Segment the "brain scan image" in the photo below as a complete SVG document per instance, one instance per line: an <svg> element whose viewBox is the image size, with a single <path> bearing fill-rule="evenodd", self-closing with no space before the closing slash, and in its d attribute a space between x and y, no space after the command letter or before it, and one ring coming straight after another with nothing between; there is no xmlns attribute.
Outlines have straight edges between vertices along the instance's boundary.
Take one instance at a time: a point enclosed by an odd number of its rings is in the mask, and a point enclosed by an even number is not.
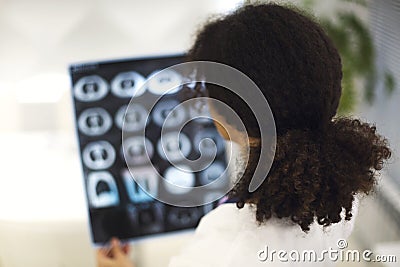
<svg viewBox="0 0 400 267"><path fill-rule="evenodd" d="M172 208L167 217L167 221L171 226L176 227L181 227L185 225L196 225L196 223L201 216L200 210L196 209L192 209L184 208L178 207L180 208Z"/></svg>
<svg viewBox="0 0 400 267"><path fill-rule="evenodd" d="M156 196L158 191L158 173L154 171L153 167L143 167L137 168L132 169L132 175L128 170L124 170L122 174L127 192L130 199L133 203L149 202L155 199L151 196Z"/></svg>
<svg viewBox="0 0 400 267"><path fill-rule="evenodd" d="M179 127L185 120L187 116L184 107L176 100L170 99L172 100L161 101L154 106L153 115L153 119L156 124L160 127L164 127L168 128Z"/></svg>
<svg viewBox="0 0 400 267"><path fill-rule="evenodd" d="M174 132L163 134L157 145L157 150L159 154L163 159L168 160L172 162L176 162L183 158L188 156L191 151L191 143L188 137L184 133Z"/></svg>
<svg viewBox="0 0 400 267"><path fill-rule="evenodd" d="M88 102L97 101L104 98L108 94L109 88L107 83L104 79L99 76L95 75L89 75L91 76L86 76L77 81L74 87L75 98L83 102Z"/></svg>
<svg viewBox="0 0 400 267"><path fill-rule="evenodd" d="M207 128L204 129L196 133L193 138L194 139L194 143L197 144L194 148L198 153L203 153L207 155L211 155L220 153L224 151L224 142L222 138L215 129Z"/></svg>
<svg viewBox="0 0 400 267"><path fill-rule="evenodd" d="M119 74L112 80L111 85L111 89L112 93L119 97L126 98L130 98L134 96L138 96L144 93L145 90L142 87L145 81L144 77L138 73L134 71L130 71L128 72L124 72Z"/></svg>
<svg viewBox="0 0 400 267"><path fill-rule="evenodd" d="M185 194L191 191L191 187L193 187L195 183L195 176L192 172L188 171L190 170L188 166L184 166L180 165L181 166L175 166L177 167L172 166L167 169L164 176L165 178L164 185L167 190L173 194Z"/></svg>
<svg viewBox="0 0 400 267"><path fill-rule="evenodd" d="M134 137L130 137L125 140L125 151L123 151L124 156L126 161L128 165L139 165L144 164L149 162L149 158L150 160L153 156L154 150L152 143L147 138L140 136L136 136Z"/></svg>
<svg viewBox="0 0 400 267"><path fill-rule="evenodd" d="M160 71L162 70L157 70L150 74L149 77L151 77L155 74L161 71L161 75L157 75L157 79L150 79L150 81L148 84L148 90L152 93L156 95L171 94L173 94L177 92L182 88L181 84L182 82L182 78L179 74L172 70L166 70Z"/></svg>
<svg viewBox="0 0 400 267"><path fill-rule="evenodd" d="M117 206L119 203L119 196L117 187L115 181L113 177L110 173L106 172L93 172L88 175L87 187L87 191L89 202L92 207L99 208L104 208L112 206Z"/></svg>
<svg viewBox="0 0 400 267"><path fill-rule="evenodd" d="M213 163L207 168L200 172L200 181L202 185L205 185L210 184L214 187L220 187L226 185L227 182L225 169L227 168L220 162L215 161L214 163Z"/></svg>
<svg viewBox="0 0 400 267"><path fill-rule="evenodd" d="M106 141L95 141L86 145L82 153L83 163L89 168L95 170L105 169L110 167L114 163L116 155L115 151L112 145Z"/></svg>
<svg viewBox="0 0 400 267"><path fill-rule="evenodd" d="M134 104L129 106L125 105L119 108L115 116L115 125L121 130L124 126L125 131L133 132L140 131L144 129L149 120L148 121L149 116L147 110L142 106L138 104Z"/></svg>
<svg viewBox="0 0 400 267"><path fill-rule="evenodd" d="M126 242L178 232L195 228L203 216L219 204L215 196L221 193L227 182L225 151L225 143L216 130L204 101L195 101L195 105L187 105L185 96L181 93L183 76L167 67L184 62L184 55L166 56L82 63L71 65L69 69L72 83L72 96L78 143L87 203L90 230L93 246L102 245L115 236ZM157 198L163 193L183 202L192 197L194 187L210 184L211 192L203 198L208 203L203 206L189 207L166 204ZM202 169L193 169L189 163L193 160L199 160ZM194 89L195 82L186 86Z"/></svg>
<svg viewBox="0 0 400 267"><path fill-rule="evenodd" d="M164 210L163 206L159 203L155 203L157 204L149 205L145 206L147 205L142 206L140 210L138 210L138 220L140 225L142 225L142 232L147 233L157 233L161 232L164 228L163 218L164 216Z"/></svg>
<svg viewBox="0 0 400 267"><path fill-rule="evenodd" d="M102 108L90 108L83 111L78 119L78 127L80 131L86 135L91 136L102 135L106 133L111 128L112 124L112 119L108 112Z"/></svg>

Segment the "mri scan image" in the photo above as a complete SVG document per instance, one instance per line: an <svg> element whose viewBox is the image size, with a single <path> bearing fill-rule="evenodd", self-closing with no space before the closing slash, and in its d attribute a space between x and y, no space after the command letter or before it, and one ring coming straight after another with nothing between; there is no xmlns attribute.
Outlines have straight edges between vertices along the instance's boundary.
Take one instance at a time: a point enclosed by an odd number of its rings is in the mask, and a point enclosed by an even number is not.
<svg viewBox="0 0 400 267"><path fill-rule="evenodd" d="M112 124L112 119L108 112L101 108L89 108L81 113L80 117L78 119L78 127L81 132L86 135L91 136L102 135L106 133L111 128Z"/></svg>
<svg viewBox="0 0 400 267"><path fill-rule="evenodd" d="M97 208L101 208L113 206L117 206L119 203L119 196L117 186L113 176L110 173L102 171L103 172L95 172L89 173L87 181L87 190L89 202L92 207Z"/></svg>
<svg viewBox="0 0 400 267"><path fill-rule="evenodd" d="M162 137L158 142L157 146L157 150L159 154L162 158L171 162L177 162L185 157L187 157L191 151L191 144L190 140L184 133L174 132L170 132L163 135Z"/></svg>
<svg viewBox="0 0 400 267"><path fill-rule="evenodd" d="M181 165L177 166L172 166L167 169L165 173L165 178L164 185L165 189L171 193L176 195L189 193L191 190L191 186L192 188L195 184L195 175L191 172L189 167L184 165ZM180 187L172 186L170 185L177 185Z"/></svg>
<svg viewBox="0 0 400 267"><path fill-rule="evenodd" d="M147 111L144 107L139 104L134 104L130 105L125 105L119 108L115 116L115 125L120 129L124 128L125 131L133 132L140 131L144 129L148 122L149 115Z"/></svg>
<svg viewBox="0 0 400 267"><path fill-rule="evenodd" d="M158 175L156 171L151 167L141 167L132 169L132 175L129 170L124 170L122 174L129 199L134 203L151 202L154 198L151 196L156 196L158 191ZM132 179L133 176L136 179Z"/></svg>
<svg viewBox="0 0 400 267"><path fill-rule="evenodd" d="M126 151L124 154L122 149L121 152L121 156L123 157L125 156L126 163L130 166L140 165L145 164L150 162L150 160L153 156L154 151L153 144L146 137L140 136L133 136L135 137L130 137L125 140L125 147Z"/></svg>
<svg viewBox="0 0 400 267"><path fill-rule="evenodd" d="M97 101L105 97L109 91L109 87L107 83L104 79L97 75L91 75L83 77L77 81L74 87L74 94L76 99L83 102L90 102Z"/></svg>
<svg viewBox="0 0 400 267"><path fill-rule="evenodd" d="M105 141L96 141L92 142L85 146L82 153L82 158L85 165L89 168L93 170L107 169L107 168L111 167L115 160L116 155L115 151L113 147L109 142Z"/></svg>
<svg viewBox="0 0 400 267"><path fill-rule="evenodd" d="M72 95L80 155L92 241L94 245L103 245L115 236L125 241L134 241L195 228L202 217L218 205L215 196L220 195L224 187L228 183L226 174L225 143L214 127L207 108L201 100L195 105L181 105L186 99L182 93L182 76L173 70L159 71L176 64L183 63L183 55L166 56L74 64L69 68L72 84ZM212 185L210 193L203 197L207 205L195 207L175 206L161 202L156 198L162 193L167 193L180 201L190 198L193 187L208 185ZM203 167L199 170L192 169L185 160L198 160ZM155 79L147 80L154 75ZM194 87L189 83L188 88Z"/></svg>
<svg viewBox="0 0 400 267"><path fill-rule="evenodd" d="M145 81L144 77L138 73L134 71L131 71L127 72L120 73L112 80L111 85L111 89L112 93L116 95L117 97L126 98L131 98L133 95L138 96L144 93L144 90L141 90L142 86Z"/></svg>
<svg viewBox="0 0 400 267"><path fill-rule="evenodd" d="M181 88L180 84L182 83L182 77L177 73L171 70L165 70L167 71L163 71L161 75L157 76L157 79L152 79L148 85L148 90L152 93L156 95L173 94L179 91ZM149 77L150 77L159 72L162 69L159 69L150 74Z"/></svg>
<svg viewBox="0 0 400 267"><path fill-rule="evenodd" d="M186 112L182 106L179 106L179 101L172 99L170 100L162 101L158 103L154 108L153 113L153 119L156 124L160 127L164 127L169 128L179 127L185 120L187 116Z"/></svg>

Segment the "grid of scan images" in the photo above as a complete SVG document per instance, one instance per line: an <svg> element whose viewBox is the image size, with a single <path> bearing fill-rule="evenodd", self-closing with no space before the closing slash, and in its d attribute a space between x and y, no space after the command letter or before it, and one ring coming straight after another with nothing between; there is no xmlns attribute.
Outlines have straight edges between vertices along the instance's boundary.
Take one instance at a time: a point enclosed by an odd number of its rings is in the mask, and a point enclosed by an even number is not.
<svg viewBox="0 0 400 267"><path fill-rule="evenodd" d="M195 207L177 207L163 203L151 197L164 190L178 198L190 197L190 190L177 191L158 179L153 169L147 165L152 164L158 173L173 183L200 186L220 177L226 168L225 148L223 142L211 120L201 118L192 120L181 129L178 142L172 137L180 122L198 111L189 107L174 110L173 119L163 126L164 121L171 111L185 99L179 88L164 94L165 83L174 82L180 77L175 73L167 71L165 76L151 83L146 88L141 86L146 79L158 71L183 61L183 55L72 64L70 67L75 117L89 214L92 242L96 245L104 244L113 236L125 241L137 241L143 238L195 228L203 216L217 206L217 202ZM207 158L207 142L201 142L205 138L213 141L217 151L208 167L201 171L191 173L182 171L169 162L172 157L179 162L175 155L183 155L188 159L197 159L200 155L199 147ZM128 169L128 165L135 170L135 179L141 179L141 185L145 185L146 191L134 181ZM130 133L128 138L124 140L125 156L122 147L122 128ZM160 142L161 126L168 128L163 138L164 150ZM135 104L129 106L128 113L127 108L133 95L135 95ZM161 96L154 108L149 105ZM142 131L145 126L147 135L142 135ZM147 162L145 158L151 158L151 163Z"/></svg>

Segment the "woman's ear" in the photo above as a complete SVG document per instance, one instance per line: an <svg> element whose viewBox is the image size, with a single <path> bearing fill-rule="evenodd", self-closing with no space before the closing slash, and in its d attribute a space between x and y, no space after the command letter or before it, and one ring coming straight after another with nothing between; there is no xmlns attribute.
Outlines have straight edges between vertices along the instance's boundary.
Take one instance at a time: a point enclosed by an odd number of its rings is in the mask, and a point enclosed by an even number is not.
<svg viewBox="0 0 400 267"><path fill-rule="evenodd" d="M246 136L246 133L241 131L236 127L235 126L228 123L225 117L218 112L217 111L213 105L209 101L208 106L208 108L211 116L213 120L215 126L220 135L226 140L235 142L239 144L243 142L243 137Z"/></svg>
<svg viewBox="0 0 400 267"><path fill-rule="evenodd" d="M227 141L230 141L231 139L229 134L225 127L219 122L215 120L214 119L214 124L217 130L221 136L222 137Z"/></svg>

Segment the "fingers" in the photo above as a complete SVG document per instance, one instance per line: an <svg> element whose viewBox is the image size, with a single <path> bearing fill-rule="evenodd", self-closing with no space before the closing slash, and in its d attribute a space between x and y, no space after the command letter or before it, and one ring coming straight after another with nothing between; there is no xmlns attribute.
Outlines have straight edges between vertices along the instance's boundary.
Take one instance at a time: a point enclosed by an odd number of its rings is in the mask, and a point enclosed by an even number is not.
<svg viewBox="0 0 400 267"><path fill-rule="evenodd" d="M130 250L130 246L127 244L121 244L119 240L117 238L113 238L111 241L111 248L115 247L119 247L120 249L118 250L123 252L123 254L129 254ZM111 250L110 252L112 252Z"/></svg>
<svg viewBox="0 0 400 267"><path fill-rule="evenodd" d="M129 261L127 257L130 248L128 244L121 245L121 242L116 238L112 238L111 242L110 243L111 246L107 248L102 248L97 250L96 256L98 265L98 267L116 267L133 266Z"/></svg>
<svg viewBox="0 0 400 267"><path fill-rule="evenodd" d="M117 258L123 256L125 256L126 253L124 251L122 246L121 245L120 241L116 238L112 238L111 243L111 252L113 256L113 257Z"/></svg>
<svg viewBox="0 0 400 267"><path fill-rule="evenodd" d="M96 255L98 265L96 266L101 267L113 267L114 265L114 261L108 257L106 251L103 249L98 249Z"/></svg>
<svg viewBox="0 0 400 267"><path fill-rule="evenodd" d="M130 246L127 244L126 244L122 246L122 249L125 254L129 254L130 252Z"/></svg>

